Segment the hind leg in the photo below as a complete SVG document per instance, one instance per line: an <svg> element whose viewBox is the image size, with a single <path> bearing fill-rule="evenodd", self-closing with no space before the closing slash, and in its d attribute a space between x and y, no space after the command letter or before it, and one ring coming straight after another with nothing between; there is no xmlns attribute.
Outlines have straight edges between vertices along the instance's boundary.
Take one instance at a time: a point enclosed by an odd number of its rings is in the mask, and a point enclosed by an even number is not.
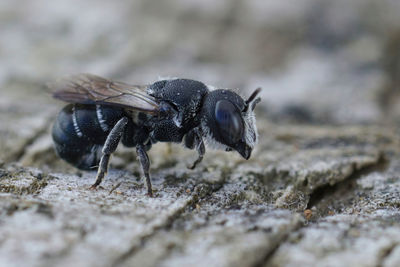
<svg viewBox="0 0 400 267"><path fill-rule="evenodd" d="M99 164L98 171L95 183L89 188L94 189L99 185L106 174L108 170L108 166L111 155L116 149L118 145L122 135L128 122L128 118L124 117L118 121L108 135L102 150L103 155L102 156Z"/></svg>

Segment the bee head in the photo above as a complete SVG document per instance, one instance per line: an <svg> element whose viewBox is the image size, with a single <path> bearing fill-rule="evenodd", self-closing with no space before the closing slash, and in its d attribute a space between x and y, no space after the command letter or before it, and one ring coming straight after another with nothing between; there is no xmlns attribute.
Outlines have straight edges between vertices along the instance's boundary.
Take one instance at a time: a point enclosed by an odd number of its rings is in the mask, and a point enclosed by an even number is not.
<svg viewBox="0 0 400 267"><path fill-rule="evenodd" d="M202 113L202 129L205 134L205 138L208 145L215 148L229 151L236 150L244 159L249 159L252 151L257 141L258 136L255 122L254 109L260 98L256 98L260 90L258 87L246 101L242 99L239 95L232 91L225 89L220 89L212 91L206 96L203 106Z"/></svg>

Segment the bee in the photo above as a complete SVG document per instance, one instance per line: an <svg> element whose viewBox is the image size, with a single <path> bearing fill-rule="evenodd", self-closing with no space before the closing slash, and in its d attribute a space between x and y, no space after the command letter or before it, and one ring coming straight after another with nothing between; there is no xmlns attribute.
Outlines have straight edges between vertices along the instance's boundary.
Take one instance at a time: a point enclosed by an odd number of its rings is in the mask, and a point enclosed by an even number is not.
<svg viewBox="0 0 400 267"><path fill-rule="evenodd" d="M134 85L110 80L90 74L79 74L60 80L49 85L53 92L53 97L69 103L59 113L52 129L52 135L57 155L70 164L80 169L89 170L97 167L98 170L95 183L91 186L92 190L99 185L107 172L110 158L120 142L127 147L135 147L140 162L147 186L147 192L149 196L153 196L150 174L150 163L147 152L154 143L161 142L183 143L184 147L197 150L198 158L188 167L193 170L202 160L206 150L205 145L215 148L230 151L237 151L245 160L249 159L258 139L254 112L255 106L262 100L257 96L261 89L256 89L247 100L243 100L238 94L228 89L213 89L201 82L188 79L163 79L149 85Z"/></svg>

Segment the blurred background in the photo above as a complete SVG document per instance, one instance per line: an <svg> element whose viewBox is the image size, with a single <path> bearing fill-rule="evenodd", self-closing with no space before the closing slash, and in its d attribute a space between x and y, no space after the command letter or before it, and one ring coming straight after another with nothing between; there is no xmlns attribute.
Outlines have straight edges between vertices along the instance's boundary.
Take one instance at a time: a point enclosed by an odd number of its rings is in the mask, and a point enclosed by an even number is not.
<svg viewBox="0 0 400 267"><path fill-rule="evenodd" d="M263 101L258 113L265 111L269 121L328 124L369 123L384 123L396 121L400 114L399 96L400 70L400 1L396 0L288 0L284 1L272 0L166 0L162 1L150 0L101 1L97 0L61 0L57 1L1 0L0 6L0 92L8 96L0 98L0 109L4 111L27 109L31 113L33 108L27 108L25 103L38 103L35 109L43 111L45 105L60 105L45 93L44 84L65 75L82 72L87 72L132 83L152 83L159 77L171 76L197 79L217 87L234 88L246 94L261 85Z"/></svg>
<svg viewBox="0 0 400 267"><path fill-rule="evenodd" d="M296 267L300 258L307 265L387 266L383 261L394 255L391 266L400 266L399 232L400 182L399 140L400 126L400 0L36 0L0 0L0 265L72 266L117 266L109 263L156 262L171 258L170 265L194 266L200 262L206 265L247 266L233 261L240 259L248 265L260 266L287 261ZM202 165L192 172L186 172L185 165L195 159L196 153L178 146L153 148L150 152L153 185L158 191L155 199L146 197L139 164L132 149L122 148L114 157L103 189L95 192L86 189L94 182L95 172L82 173L58 159L54 151L50 131L57 113L65 103L53 99L44 84L64 76L82 72L90 73L134 84L151 84L160 77L178 77L195 79L218 88L233 88L246 97L257 87L262 87L262 101L256 109L260 141L250 161L246 162L233 153L207 154ZM19 168L20 165L39 168Z"/></svg>

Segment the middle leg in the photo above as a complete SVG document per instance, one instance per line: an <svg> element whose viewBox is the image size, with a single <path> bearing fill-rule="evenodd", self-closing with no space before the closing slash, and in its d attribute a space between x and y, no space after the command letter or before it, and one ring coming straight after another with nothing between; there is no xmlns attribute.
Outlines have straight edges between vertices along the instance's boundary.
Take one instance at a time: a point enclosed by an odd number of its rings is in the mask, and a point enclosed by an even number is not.
<svg viewBox="0 0 400 267"><path fill-rule="evenodd" d="M142 168L146 181L147 186L148 194L150 197L153 197L152 185L151 182L149 168L150 170L150 162L144 146L145 145L138 144L136 148L137 152Z"/></svg>

